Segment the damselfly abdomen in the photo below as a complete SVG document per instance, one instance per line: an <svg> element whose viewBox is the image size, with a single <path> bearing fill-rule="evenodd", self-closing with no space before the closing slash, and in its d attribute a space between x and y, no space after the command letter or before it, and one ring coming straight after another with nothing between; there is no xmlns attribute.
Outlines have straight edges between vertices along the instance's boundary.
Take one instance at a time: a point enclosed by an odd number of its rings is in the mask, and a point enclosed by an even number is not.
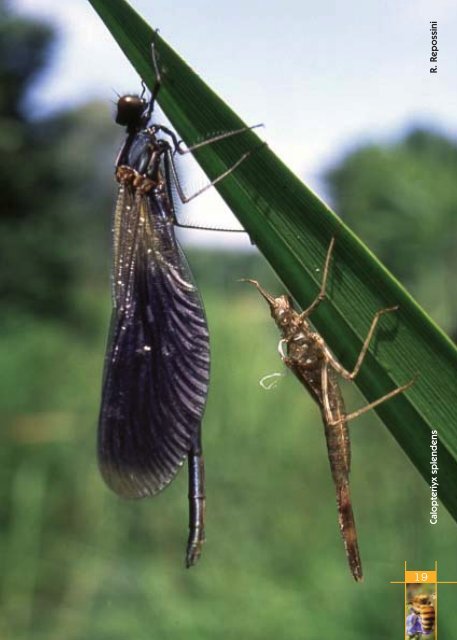
<svg viewBox="0 0 457 640"><path fill-rule="evenodd" d="M171 482L187 457L189 468L189 535L186 558L187 567L193 565L199 557L204 539L204 473L201 438L201 424L208 391L210 358L208 329L201 299L184 256L176 240L174 230L176 219L171 190L172 179L182 200L187 201L182 192L174 165L174 153L182 154L239 133L245 129L220 135L183 150L174 133L162 125L149 124L158 84L150 103L138 96L122 96L118 102L117 122L126 127L127 135L115 165L119 191L114 217L113 314L105 364L98 442L99 463L102 475L109 487L124 498L139 498L158 493ZM226 176L248 156L248 152L233 166L211 184Z"/></svg>

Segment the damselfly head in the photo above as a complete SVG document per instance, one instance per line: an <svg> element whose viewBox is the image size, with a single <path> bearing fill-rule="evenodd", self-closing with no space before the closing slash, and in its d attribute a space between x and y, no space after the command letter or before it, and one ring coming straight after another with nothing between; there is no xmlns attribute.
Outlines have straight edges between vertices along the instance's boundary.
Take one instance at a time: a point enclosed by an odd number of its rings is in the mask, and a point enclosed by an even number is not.
<svg viewBox="0 0 457 640"><path fill-rule="evenodd" d="M148 106L148 102L142 97L135 95L126 95L120 97L117 103L116 123L131 129L140 128L145 125L144 120Z"/></svg>

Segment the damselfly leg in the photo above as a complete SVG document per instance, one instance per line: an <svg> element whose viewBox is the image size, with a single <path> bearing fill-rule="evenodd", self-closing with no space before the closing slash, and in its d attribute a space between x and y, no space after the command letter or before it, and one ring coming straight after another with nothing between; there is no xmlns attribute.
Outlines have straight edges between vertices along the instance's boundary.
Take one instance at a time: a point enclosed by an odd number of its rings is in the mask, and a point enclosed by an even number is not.
<svg viewBox="0 0 457 640"><path fill-rule="evenodd" d="M266 145L263 143L253 149L244 153L235 163L213 180L200 189L189 196L186 196L180 183L172 154L170 154L170 163L171 165L173 178L179 197L183 204L188 203L211 188L227 177L239 167L242 162L243 162L254 153ZM217 139L210 139L204 142L206 145L217 141L221 139L219 136ZM250 128L245 128L235 133L240 133ZM203 144L198 146L204 146Z"/></svg>

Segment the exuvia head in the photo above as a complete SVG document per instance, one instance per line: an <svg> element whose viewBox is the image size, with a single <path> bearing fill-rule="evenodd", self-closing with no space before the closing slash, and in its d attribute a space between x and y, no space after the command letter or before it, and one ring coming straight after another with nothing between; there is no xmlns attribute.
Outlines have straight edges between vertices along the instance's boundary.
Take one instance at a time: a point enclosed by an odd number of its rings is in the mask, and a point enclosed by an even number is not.
<svg viewBox="0 0 457 640"><path fill-rule="evenodd" d="M243 281L253 284L258 290L262 296L267 302L270 308L271 314L279 327L285 327L290 323L291 313L295 313L292 299L289 295L285 294L275 298L270 294L255 280L247 279L243 279Z"/></svg>
<svg viewBox="0 0 457 640"><path fill-rule="evenodd" d="M145 127L150 115L149 102L143 98L137 95L125 95L120 97L117 103L117 112L115 120L117 124L127 127L127 130L133 130Z"/></svg>
<svg viewBox="0 0 457 640"><path fill-rule="evenodd" d="M273 317L279 327L282 328L287 326L290 324L291 316L291 311L293 314L294 310L292 298L288 294L284 294L280 296L272 299L272 302L269 302L272 317Z"/></svg>

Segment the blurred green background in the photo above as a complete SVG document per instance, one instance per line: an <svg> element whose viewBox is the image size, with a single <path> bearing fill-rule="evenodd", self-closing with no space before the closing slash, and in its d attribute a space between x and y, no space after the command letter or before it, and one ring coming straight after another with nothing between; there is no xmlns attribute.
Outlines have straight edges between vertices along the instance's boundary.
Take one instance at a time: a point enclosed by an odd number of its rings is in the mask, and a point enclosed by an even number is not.
<svg viewBox="0 0 457 640"><path fill-rule="evenodd" d="M410 569L431 569L438 559L441 580L457 580L457 529L442 507L437 527L428 524L429 489L378 419L369 415L351 425L353 449L352 493L366 582L357 586L350 577L338 528L335 500L318 410L290 374L268 392L258 385L264 375L283 370L276 351L278 335L264 304L253 290L237 282L240 277L256 277L268 288L281 291L268 266L254 251L237 254L212 250L187 251L205 301L212 339L212 384L203 427L207 478L207 541L200 564L190 571L183 569L187 527L187 477L184 471L160 497L140 502L123 502L104 488L96 466L95 438L104 350L109 317L109 229L116 188L113 178L113 159L122 137L106 105L94 104L36 121L22 107L30 83L45 69L54 38L51 28L14 16L0 2L0 289L1 437L0 458L0 640L51 640L192 639L373 638L402 637L403 587L388 582L401 579L405 559ZM457 333L455 286L456 261L457 145L436 132L413 128L403 139L389 145L358 147L325 176L335 208L417 297L433 318L455 337ZM440 633L451 638L452 606L457 597L457 587L440 587ZM355 389L344 387L350 408L365 402Z"/></svg>

